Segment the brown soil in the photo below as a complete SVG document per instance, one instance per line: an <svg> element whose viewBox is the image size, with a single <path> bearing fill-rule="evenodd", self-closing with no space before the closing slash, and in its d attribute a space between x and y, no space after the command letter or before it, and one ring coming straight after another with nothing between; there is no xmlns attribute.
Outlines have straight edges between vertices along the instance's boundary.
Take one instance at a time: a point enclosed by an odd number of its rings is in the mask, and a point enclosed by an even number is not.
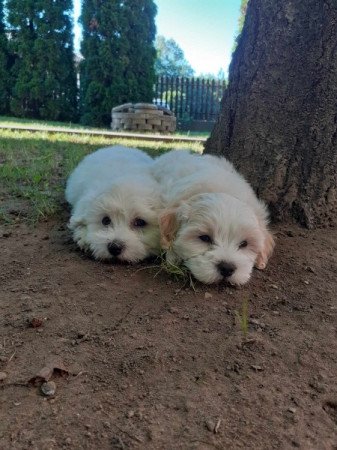
<svg viewBox="0 0 337 450"><path fill-rule="evenodd" d="M277 227L277 249L265 272L255 271L251 282L243 288L196 285L196 291L183 287L155 268L118 266L93 262L75 249L61 218L59 223L52 222L41 224L33 230L21 224L2 230L0 261L1 266L0 371L5 379L0 382L0 448L5 449L214 449L286 449L294 447L305 449L337 449L337 276L337 230L321 230L310 232L294 227ZM44 397L38 387L26 383L51 360L57 366L63 363L68 373L54 373L52 379L56 384L56 392L53 398ZM249 301L249 330L246 338L238 316L247 297Z"/></svg>

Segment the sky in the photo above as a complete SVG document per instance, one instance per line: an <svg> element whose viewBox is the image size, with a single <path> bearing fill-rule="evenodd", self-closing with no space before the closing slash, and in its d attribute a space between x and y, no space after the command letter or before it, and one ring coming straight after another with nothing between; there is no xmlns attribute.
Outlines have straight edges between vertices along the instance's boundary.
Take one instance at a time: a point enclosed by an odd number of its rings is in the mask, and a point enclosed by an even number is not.
<svg viewBox="0 0 337 450"><path fill-rule="evenodd" d="M237 31L241 0L155 0L158 10L156 18L157 34L165 37L174 39L183 51L186 59L198 75L208 73L217 75L220 69L227 73L235 36ZM80 28L76 23L80 10L80 0L74 0L75 18L75 49L79 50Z"/></svg>

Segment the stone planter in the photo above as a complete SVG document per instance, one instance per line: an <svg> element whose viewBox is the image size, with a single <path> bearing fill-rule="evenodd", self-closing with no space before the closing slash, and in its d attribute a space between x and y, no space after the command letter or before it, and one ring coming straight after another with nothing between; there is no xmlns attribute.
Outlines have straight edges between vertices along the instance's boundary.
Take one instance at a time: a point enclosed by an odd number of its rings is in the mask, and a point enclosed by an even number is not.
<svg viewBox="0 0 337 450"><path fill-rule="evenodd" d="M147 103L135 103L137 104L128 103L112 108L112 119L111 126L112 130L139 131L167 133L173 133L176 129L176 118L172 111L164 107L159 106Z"/></svg>

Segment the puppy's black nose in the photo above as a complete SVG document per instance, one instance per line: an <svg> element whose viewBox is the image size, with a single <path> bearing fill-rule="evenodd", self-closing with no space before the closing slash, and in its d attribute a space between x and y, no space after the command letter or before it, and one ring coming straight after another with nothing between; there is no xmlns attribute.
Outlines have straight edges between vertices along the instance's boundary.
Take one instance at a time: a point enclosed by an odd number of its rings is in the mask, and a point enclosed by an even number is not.
<svg viewBox="0 0 337 450"><path fill-rule="evenodd" d="M114 241L108 244L108 249L109 253L113 256L117 256L121 254L124 249L124 244L119 241Z"/></svg>
<svg viewBox="0 0 337 450"><path fill-rule="evenodd" d="M232 264L222 261L217 266L217 268L220 273L224 278L228 278L229 277L233 274L236 269L236 267Z"/></svg>

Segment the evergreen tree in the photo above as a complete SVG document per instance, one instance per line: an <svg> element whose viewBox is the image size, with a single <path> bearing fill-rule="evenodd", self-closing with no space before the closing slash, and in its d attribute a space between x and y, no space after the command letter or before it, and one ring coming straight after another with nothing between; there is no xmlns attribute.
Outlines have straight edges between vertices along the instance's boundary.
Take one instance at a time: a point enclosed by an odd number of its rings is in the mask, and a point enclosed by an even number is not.
<svg viewBox="0 0 337 450"><path fill-rule="evenodd" d="M156 54L154 47L155 29L154 19L156 12L156 7L153 0L107 0L103 2L96 0L83 0L81 20L83 28L83 37L81 51L84 58L81 64L81 84L80 88L81 110L81 121L86 124L101 126L108 126L111 121L111 107L127 102L152 102L153 86L155 80L154 65Z"/></svg>
<svg viewBox="0 0 337 450"><path fill-rule="evenodd" d="M9 86L10 86L8 70L9 70L9 60L7 38L5 32L4 24L3 19L3 0L0 0L0 114L5 114L9 112Z"/></svg>
<svg viewBox="0 0 337 450"><path fill-rule="evenodd" d="M77 108L76 110L77 96L76 75L74 61L72 27L72 0L7 0L9 26L11 30L10 46L16 57L12 71L13 77L13 89L11 103L11 110L14 115L28 117L53 120L76 120Z"/></svg>

